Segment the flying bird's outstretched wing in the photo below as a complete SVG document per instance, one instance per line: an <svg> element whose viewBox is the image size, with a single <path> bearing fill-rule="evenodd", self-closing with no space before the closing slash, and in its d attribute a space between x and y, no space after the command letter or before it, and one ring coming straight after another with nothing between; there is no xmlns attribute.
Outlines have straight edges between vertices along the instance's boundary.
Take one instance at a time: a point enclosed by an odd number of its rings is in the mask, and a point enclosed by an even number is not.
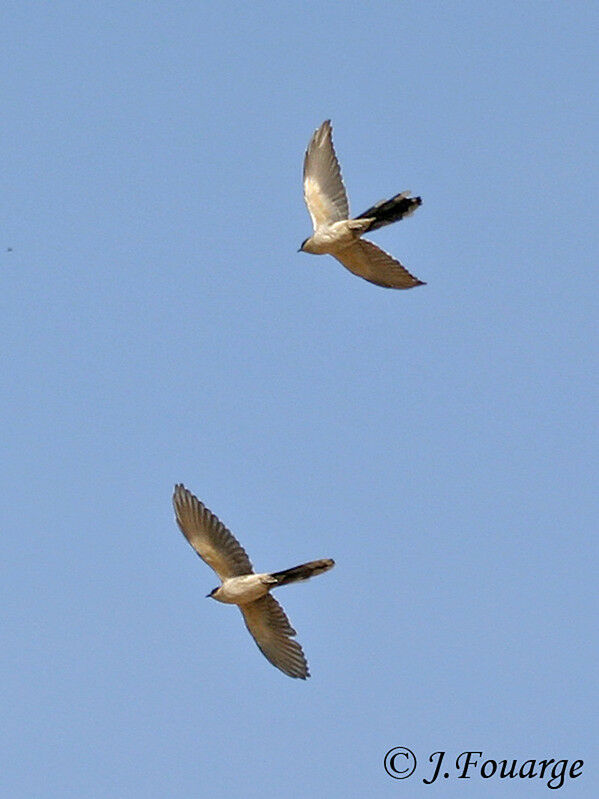
<svg viewBox="0 0 599 799"><path fill-rule="evenodd" d="M310 141L305 155L303 172L304 194L305 201L315 230L321 225L348 219L349 212L347 195L343 183L339 165L332 142L332 128L328 119L316 130Z"/></svg>
<svg viewBox="0 0 599 799"><path fill-rule="evenodd" d="M245 551L233 535L212 512L182 485L178 484L175 488L173 502L178 525L184 535L200 557L218 574L221 579L253 573L252 565Z"/></svg>
<svg viewBox="0 0 599 799"><path fill-rule="evenodd" d="M409 273L400 262L371 242L363 239L356 239L355 243L333 254L348 270L370 282L383 287L401 289L405 289L426 284Z"/></svg>
<svg viewBox="0 0 599 799"><path fill-rule="evenodd" d="M270 593L253 602L239 606L244 618L247 628L265 657L274 665L290 677L304 679L310 676L306 659L299 643L291 638L296 634L281 606Z"/></svg>

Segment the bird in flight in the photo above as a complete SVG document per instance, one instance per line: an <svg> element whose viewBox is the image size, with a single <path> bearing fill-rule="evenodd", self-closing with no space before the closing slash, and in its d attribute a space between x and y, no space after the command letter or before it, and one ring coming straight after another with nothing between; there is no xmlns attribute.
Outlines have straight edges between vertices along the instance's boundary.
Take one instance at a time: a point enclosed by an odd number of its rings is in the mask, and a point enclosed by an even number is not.
<svg viewBox="0 0 599 799"><path fill-rule="evenodd" d="M408 289L425 283L409 273L400 262L371 242L360 238L363 234L394 222L412 214L422 202L421 197L409 197L409 192L400 193L388 200L379 202L355 218L350 219L348 200L332 141L332 130L330 120L326 120L313 134L305 154L303 174L304 199L313 224L314 233L301 244L300 251L316 254L331 254L348 270L370 282L386 288Z"/></svg>
<svg viewBox="0 0 599 799"><path fill-rule="evenodd" d="M221 585L210 592L208 596L221 602L239 606L247 628L265 657L275 666L290 677L304 679L309 677L308 665L300 644L292 638L297 635L281 606L270 593L271 589L290 583L307 579L331 569L334 565L333 559L316 560L280 572L256 574L244 549L232 534L213 513L188 490L181 483L174 488L173 502L178 526L196 552L220 577Z"/></svg>

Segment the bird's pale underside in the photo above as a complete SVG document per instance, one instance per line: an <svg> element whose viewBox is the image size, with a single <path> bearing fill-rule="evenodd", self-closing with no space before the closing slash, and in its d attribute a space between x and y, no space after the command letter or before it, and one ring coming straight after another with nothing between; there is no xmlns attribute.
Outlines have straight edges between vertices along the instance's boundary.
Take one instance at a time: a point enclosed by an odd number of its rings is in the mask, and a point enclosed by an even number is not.
<svg viewBox="0 0 599 799"><path fill-rule="evenodd" d="M317 575L332 568L334 561L330 559L321 559L279 572L256 574L244 549L223 523L189 491L181 483L175 487L173 501L177 523L184 535L200 557L217 573L222 584L208 595L224 603L239 605L247 628L265 657L276 667L291 677L305 679L309 676L308 665L300 644L292 638L297 635L281 606L269 592L273 588Z"/></svg>
<svg viewBox="0 0 599 799"><path fill-rule="evenodd" d="M401 219L411 214L421 203L421 197L409 197L409 192L403 192L386 201L379 202L355 218L349 219L349 205L338 162L333 145L331 124L328 119L315 132L310 141L305 155L303 172L304 196L314 229L313 235L304 241L300 249L311 254L330 254L351 272L374 284L389 288L405 289L425 284L409 273L400 262L371 242L360 238L363 234Z"/></svg>

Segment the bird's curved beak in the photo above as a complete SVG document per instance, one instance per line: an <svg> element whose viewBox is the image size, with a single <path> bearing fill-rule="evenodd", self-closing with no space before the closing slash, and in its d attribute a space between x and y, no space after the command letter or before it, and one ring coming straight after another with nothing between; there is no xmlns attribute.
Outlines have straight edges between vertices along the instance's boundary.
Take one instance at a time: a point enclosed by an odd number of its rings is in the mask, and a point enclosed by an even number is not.
<svg viewBox="0 0 599 799"><path fill-rule="evenodd" d="M204 597L206 598L210 598L212 596L212 592L208 594Z"/></svg>

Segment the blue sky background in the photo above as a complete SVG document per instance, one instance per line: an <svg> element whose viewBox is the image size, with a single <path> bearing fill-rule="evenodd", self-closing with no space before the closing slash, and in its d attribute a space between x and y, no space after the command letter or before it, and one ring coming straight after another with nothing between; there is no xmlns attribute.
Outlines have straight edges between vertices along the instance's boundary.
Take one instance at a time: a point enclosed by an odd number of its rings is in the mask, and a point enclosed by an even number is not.
<svg viewBox="0 0 599 799"><path fill-rule="evenodd" d="M5 3L2 27L2 237L0 242L2 485L3 726L0 790L10 797L373 796L548 796L545 780L451 779L426 787L428 754L482 749L485 758L583 758L583 775L561 790L569 796L596 796L596 635L598 193L597 6L591 3L325 3ZM171 492L182 480L237 534L258 570L280 569L317 557L335 557L333 572L278 593L310 661L312 680L292 681L267 664L247 634L238 611L203 599L218 581L179 534L172 517ZM310 230L300 184L303 153L313 130L329 116L353 212L407 188L424 198L415 216L372 236L429 285L406 293L383 290L352 276L333 260L295 252ZM407 782L392 781L382 769L385 751L400 744L414 749L420 767Z"/></svg>

